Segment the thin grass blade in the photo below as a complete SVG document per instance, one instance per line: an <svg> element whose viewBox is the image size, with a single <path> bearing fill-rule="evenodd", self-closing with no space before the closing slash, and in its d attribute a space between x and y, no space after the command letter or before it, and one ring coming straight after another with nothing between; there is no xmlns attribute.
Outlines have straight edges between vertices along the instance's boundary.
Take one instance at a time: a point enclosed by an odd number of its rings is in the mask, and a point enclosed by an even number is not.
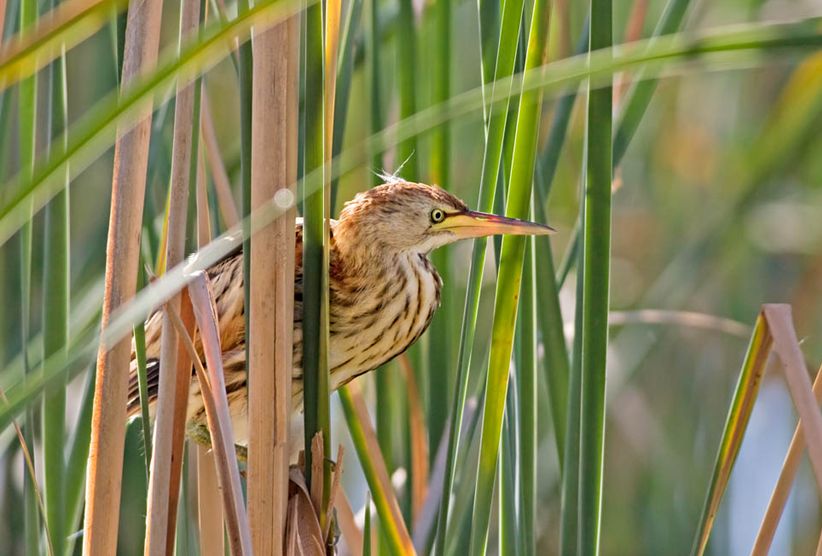
<svg viewBox="0 0 822 556"><path fill-rule="evenodd" d="M726 420L705 502L694 541L692 552L695 556L704 554L720 502L728 483L730 475L741 445L759 388L773 341L764 315L760 314L757 318Z"/></svg>
<svg viewBox="0 0 822 556"><path fill-rule="evenodd" d="M17 89L19 118L18 129L19 153L19 167L24 178L29 178L33 175L36 155L38 122L37 107L38 77L34 75L23 80ZM20 334L22 347L25 351L31 335L31 294L33 243L33 203L27 202L24 207L25 219L19 234L20 252L19 278L20 282ZM24 474L24 513L26 548L29 554L35 554L39 552L41 530L40 521L48 516L40 516L38 501L38 487L35 482L36 472ZM19 12L19 23L20 33L24 35L30 32L37 19L38 9L36 0L21 0ZM31 407L27 410L22 427L22 445L34 446L35 431L38 427L39 414ZM23 379L28 382L34 367L28 357L28 352L23 351Z"/></svg>
<svg viewBox="0 0 822 556"><path fill-rule="evenodd" d="M43 334L44 356L48 357L59 351L67 349L69 336L70 278L69 269L70 253L69 230L69 172L65 171L65 188L51 200L45 211L45 228L46 240L44 248ZM57 551L63 551L66 536L65 485L64 481L65 463L64 439L66 431L66 384L57 384L45 394L43 402L43 445L45 501L49 526ZM67 140L67 89L65 67L65 55L60 55L50 66L45 80L50 87L45 126L47 135L61 141L64 147Z"/></svg>
<svg viewBox="0 0 822 556"><path fill-rule="evenodd" d="M592 556L599 553L604 444L606 362L608 338L608 324L611 245L612 128L612 89L610 85L595 89L589 82L587 115L586 170L584 197L582 316L581 329L577 331L582 337L581 372L582 380L580 429L581 433L579 491L580 533L580 554ZM612 0L592 0L589 51L612 47Z"/></svg>

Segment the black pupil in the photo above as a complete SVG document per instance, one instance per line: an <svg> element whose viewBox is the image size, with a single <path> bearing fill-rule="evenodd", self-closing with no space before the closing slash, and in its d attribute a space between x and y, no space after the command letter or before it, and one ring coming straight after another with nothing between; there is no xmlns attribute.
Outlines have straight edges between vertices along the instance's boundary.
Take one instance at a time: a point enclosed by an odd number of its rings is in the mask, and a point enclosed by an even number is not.
<svg viewBox="0 0 822 556"><path fill-rule="evenodd" d="M433 219L437 222L441 221L443 217L443 215L442 211L438 210L435 210L433 214Z"/></svg>

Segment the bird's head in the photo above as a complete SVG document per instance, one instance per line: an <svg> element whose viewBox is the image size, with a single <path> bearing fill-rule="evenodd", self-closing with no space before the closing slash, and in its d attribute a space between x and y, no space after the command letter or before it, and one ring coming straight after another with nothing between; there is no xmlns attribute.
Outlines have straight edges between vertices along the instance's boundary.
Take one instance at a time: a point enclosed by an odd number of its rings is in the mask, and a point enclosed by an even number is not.
<svg viewBox="0 0 822 556"><path fill-rule="evenodd" d="M357 241L370 241L400 252L415 252L425 254L437 248L462 239L475 238L501 234L524 235L544 235L552 233L553 229L544 225L470 210L463 201L438 187L398 180L393 180L359 194L346 204L340 216L339 225L345 228L356 227Z"/></svg>

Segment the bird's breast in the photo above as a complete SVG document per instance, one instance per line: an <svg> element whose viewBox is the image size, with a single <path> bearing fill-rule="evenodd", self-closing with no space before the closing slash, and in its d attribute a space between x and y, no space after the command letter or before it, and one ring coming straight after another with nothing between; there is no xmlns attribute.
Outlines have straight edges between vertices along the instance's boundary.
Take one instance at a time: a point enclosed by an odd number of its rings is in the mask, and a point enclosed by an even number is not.
<svg viewBox="0 0 822 556"><path fill-rule="evenodd" d="M381 271L354 283L332 285L329 362L331 373L332 388L342 385L358 375L374 369L405 351L427 328L440 302L441 279L428 259L421 255L413 254L392 259ZM356 281L356 277L348 277L349 282Z"/></svg>

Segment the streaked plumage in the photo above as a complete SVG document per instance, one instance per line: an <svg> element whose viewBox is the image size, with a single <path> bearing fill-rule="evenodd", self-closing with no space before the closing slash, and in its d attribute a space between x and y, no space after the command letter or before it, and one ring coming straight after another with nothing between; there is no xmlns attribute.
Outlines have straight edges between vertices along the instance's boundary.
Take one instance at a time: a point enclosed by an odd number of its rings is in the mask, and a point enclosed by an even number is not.
<svg viewBox="0 0 822 556"><path fill-rule="evenodd" d="M331 388L336 389L358 376L376 368L405 351L427 328L440 302L441 280L427 256L431 250L462 238L489 235L488 230L506 226L514 233L547 233L550 228L470 212L462 201L437 187L400 181L393 181L360 194L345 206L338 220L331 223L330 266L330 328L329 361ZM229 255L208 270L218 314L226 385L237 444L245 445L247 441L244 307L243 296L242 253L238 251ZM293 395L292 404L296 410L302 405L302 224L298 222L296 228ZM149 395L151 404L156 399L160 368L159 356L162 315L158 310L146 322ZM193 379L188 408L189 430L202 429L206 418L197 382ZM139 414L139 398L136 375L136 362L132 357L129 394L129 415Z"/></svg>

